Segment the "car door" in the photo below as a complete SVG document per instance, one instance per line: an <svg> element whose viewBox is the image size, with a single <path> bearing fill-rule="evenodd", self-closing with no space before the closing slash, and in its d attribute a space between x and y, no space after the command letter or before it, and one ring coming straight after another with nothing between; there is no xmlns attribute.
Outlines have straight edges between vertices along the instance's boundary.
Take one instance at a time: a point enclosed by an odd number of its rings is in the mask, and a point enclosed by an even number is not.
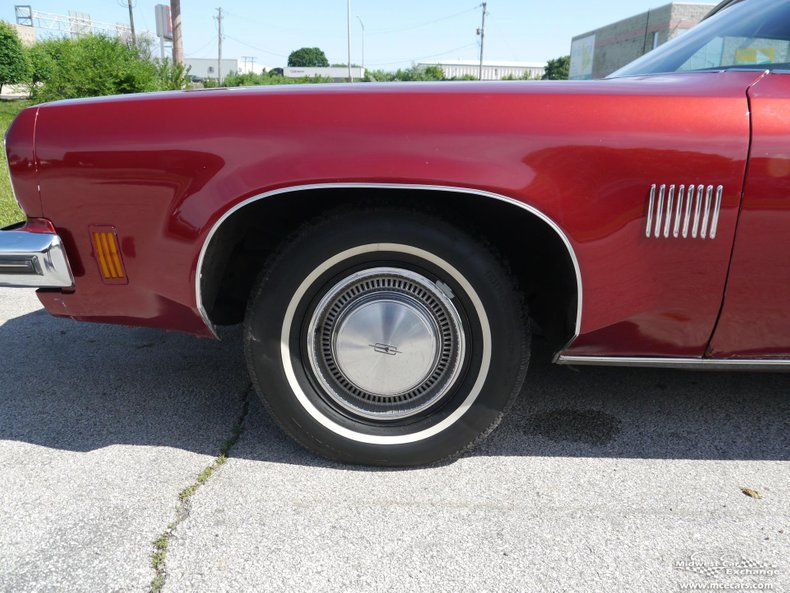
<svg viewBox="0 0 790 593"><path fill-rule="evenodd" d="M765 76L749 90L752 131L751 150L729 275L721 315L708 350L708 356L726 358L790 358L790 72L773 71Z"/></svg>

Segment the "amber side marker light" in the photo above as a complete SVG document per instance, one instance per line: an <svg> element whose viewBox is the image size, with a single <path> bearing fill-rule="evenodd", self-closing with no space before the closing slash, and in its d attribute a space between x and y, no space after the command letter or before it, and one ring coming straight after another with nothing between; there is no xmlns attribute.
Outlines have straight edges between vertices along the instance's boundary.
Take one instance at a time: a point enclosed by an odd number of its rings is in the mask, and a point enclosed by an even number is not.
<svg viewBox="0 0 790 593"><path fill-rule="evenodd" d="M95 259L96 259L99 266L99 271L104 282L108 284L125 284L128 282L118 241L116 228L109 226L90 226L90 232Z"/></svg>

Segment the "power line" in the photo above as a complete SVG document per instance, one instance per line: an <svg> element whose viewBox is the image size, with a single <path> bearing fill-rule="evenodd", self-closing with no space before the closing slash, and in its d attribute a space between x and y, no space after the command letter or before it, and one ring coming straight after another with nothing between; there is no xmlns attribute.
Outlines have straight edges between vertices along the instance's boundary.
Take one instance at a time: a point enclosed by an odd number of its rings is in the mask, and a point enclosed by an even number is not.
<svg viewBox="0 0 790 593"><path fill-rule="evenodd" d="M432 20L397 28L389 29L370 30L366 28L366 33L371 34L386 34L407 31L426 26L447 20L476 11L480 8L479 4L471 8L465 10ZM303 29L294 29L281 27L271 23L264 23L258 20L223 10L224 16L242 20L247 23L254 24L266 27L272 30L299 35L325 33L325 31L316 32L306 31Z"/></svg>
<svg viewBox="0 0 790 593"><path fill-rule="evenodd" d="M241 20L248 24L257 25L272 30L295 35L310 35L312 38L320 34L325 34L327 31L310 31L303 29L293 29L280 27L270 22L266 23L255 19L229 12L226 9L223 13L225 17L229 17Z"/></svg>
<svg viewBox="0 0 790 593"><path fill-rule="evenodd" d="M208 41L198 49L189 53L190 54L186 54L186 57L192 57L199 53L200 53L209 46L214 44L214 39L211 39Z"/></svg>
<svg viewBox="0 0 790 593"><path fill-rule="evenodd" d="M271 51L271 50L260 48L247 43L231 36L225 35L224 37L231 40L241 44L252 49L279 57L287 58L287 55Z"/></svg>
<svg viewBox="0 0 790 593"><path fill-rule="evenodd" d="M243 70L244 68L244 73L250 73L254 71L255 56L240 56L244 63Z"/></svg>
<svg viewBox="0 0 790 593"><path fill-rule="evenodd" d="M477 10L481 5L477 5L469 9L429 21L403 27L391 29L371 30L368 32L375 35L380 34L388 34L412 30L454 18Z"/></svg>

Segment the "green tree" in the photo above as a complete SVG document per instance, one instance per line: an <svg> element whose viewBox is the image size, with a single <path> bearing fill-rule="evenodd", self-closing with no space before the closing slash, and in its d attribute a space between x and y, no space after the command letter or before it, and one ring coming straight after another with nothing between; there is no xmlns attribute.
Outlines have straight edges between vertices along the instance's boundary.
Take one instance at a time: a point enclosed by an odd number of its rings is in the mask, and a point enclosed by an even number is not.
<svg viewBox="0 0 790 593"><path fill-rule="evenodd" d="M0 21L0 92L4 84L12 84L26 81L28 74L28 65L25 53L20 41L14 29L9 25Z"/></svg>
<svg viewBox="0 0 790 593"><path fill-rule="evenodd" d="M567 80L569 74L570 56L566 55L552 60L548 60L546 69L542 79L545 80Z"/></svg>
<svg viewBox="0 0 790 593"><path fill-rule="evenodd" d="M289 55L287 63L289 67L329 67L329 62L325 54L320 48L314 47L310 48L304 47L294 51Z"/></svg>

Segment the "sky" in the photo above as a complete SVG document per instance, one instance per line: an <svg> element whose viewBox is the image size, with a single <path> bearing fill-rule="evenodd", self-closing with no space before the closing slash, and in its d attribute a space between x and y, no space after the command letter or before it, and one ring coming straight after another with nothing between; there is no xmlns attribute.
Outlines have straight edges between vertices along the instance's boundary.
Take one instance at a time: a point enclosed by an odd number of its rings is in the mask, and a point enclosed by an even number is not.
<svg viewBox="0 0 790 593"><path fill-rule="evenodd" d="M217 7L223 7L223 58L254 57L255 63L271 67L285 67L289 52L302 47L320 47L332 63L347 63L347 0L293 0L289 2L264 0L181 0L185 57L217 58ZM482 6L474 0L351 0L352 28L352 63L361 64L364 37L364 66L370 69L395 70L422 61L479 58L479 36L475 33L481 23ZM573 36L668 3L661 0L564 0L557 2L522 0L488 0L487 5L484 57L488 60L543 62L570 53L570 43ZM71 10L87 13L96 21L129 23L127 0L18 0L29 4L36 11L66 13ZM132 0L136 29L155 32L154 5L162 1ZM14 22L14 1L1 0L0 19Z"/></svg>

